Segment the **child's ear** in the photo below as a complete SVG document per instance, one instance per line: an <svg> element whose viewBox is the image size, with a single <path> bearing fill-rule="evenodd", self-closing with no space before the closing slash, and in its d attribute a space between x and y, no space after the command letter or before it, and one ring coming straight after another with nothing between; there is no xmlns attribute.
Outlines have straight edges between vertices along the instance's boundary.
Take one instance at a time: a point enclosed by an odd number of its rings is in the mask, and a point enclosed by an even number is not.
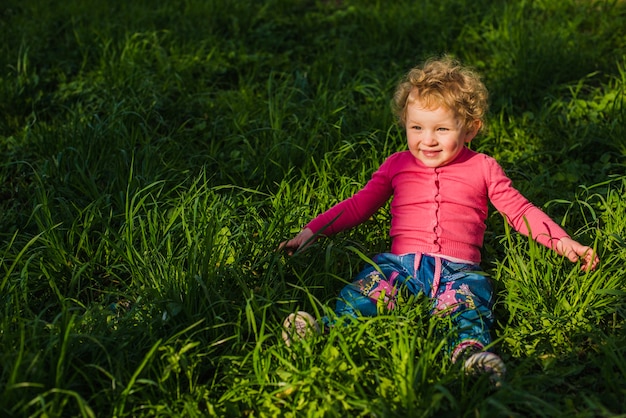
<svg viewBox="0 0 626 418"><path fill-rule="evenodd" d="M476 136L482 126L482 121L478 120L474 120L471 124L471 127L467 130L465 138L465 142L468 143Z"/></svg>

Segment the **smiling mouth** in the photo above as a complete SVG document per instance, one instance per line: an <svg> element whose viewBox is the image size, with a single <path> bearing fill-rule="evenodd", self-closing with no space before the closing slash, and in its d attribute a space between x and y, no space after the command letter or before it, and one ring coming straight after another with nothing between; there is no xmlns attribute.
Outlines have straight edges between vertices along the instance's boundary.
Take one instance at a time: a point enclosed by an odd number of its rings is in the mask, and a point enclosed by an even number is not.
<svg viewBox="0 0 626 418"><path fill-rule="evenodd" d="M422 150L423 155L425 155L427 157L436 157L441 152L439 151L432 151Z"/></svg>

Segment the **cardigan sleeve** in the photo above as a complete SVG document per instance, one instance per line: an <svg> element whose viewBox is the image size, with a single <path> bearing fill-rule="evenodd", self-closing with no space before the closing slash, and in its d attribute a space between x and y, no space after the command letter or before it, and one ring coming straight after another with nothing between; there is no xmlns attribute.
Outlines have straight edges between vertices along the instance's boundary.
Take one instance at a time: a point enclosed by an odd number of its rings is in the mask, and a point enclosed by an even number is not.
<svg viewBox="0 0 626 418"><path fill-rule="evenodd" d="M393 164L394 154L388 158L372 176L365 186L351 197L340 202L308 223L306 227L310 228L314 233L321 233L325 235L332 235L351 228L360 224L368 219L381 207L386 203L388 199L392 196L393 192L389 171Z"/></svg>
<svg viewBox="0 0 626 418"><path fill-rule="evenodd" d="M488 173L488 187L489 199L496 209L504 215L510 225L517 231L532 238L539 243L551 249L556 249L556 244L561 238L569 236L566 231L562 228L540 209L528 201L518 190L513 187L512 182L506 175L501 167L494 159L487 157Z"/></svg>

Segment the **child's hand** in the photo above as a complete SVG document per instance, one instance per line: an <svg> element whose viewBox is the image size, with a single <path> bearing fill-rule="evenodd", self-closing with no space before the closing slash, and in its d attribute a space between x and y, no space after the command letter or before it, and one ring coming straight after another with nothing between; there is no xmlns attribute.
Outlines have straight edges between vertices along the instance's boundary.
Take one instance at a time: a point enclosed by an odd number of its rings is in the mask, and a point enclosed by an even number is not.
<svg viewBox="0 0 626 418"><path fill-rule="evenodd" d="M597 255L591 247L583 245L568 237L562 237L557 243L556 250L559 254L567 257L570 261L575 262L581 260L581 265L583 270L594 270L599 262L599 259Z"/></svg>
<svg viewBox="0 0 626 418"><path fill-rule="evenodd" d="M296 251L309 245L313 242L312 237L313 239L314 234L312 230L308 228L304 228L300 233L290 240L281 242L278 248L280 250L285 250L287 254L291 256Z"/></svg>

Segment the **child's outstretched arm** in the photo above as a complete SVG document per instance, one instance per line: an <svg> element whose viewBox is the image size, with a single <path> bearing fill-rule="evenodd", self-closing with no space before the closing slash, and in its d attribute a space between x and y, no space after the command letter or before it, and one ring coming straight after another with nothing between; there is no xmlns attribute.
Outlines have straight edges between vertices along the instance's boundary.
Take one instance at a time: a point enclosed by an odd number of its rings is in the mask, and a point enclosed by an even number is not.
<svg viewBox="0 0 626 418"><path fill-rule="evenodd" d="M307 246L313 242L314 232L309 228L304 228L293 238L289 240L281 242L279 246L279 250L285 250L288 255L293 255L295 251L306 246Z"/></svg>
<svg viewBox="0 0 626 418"><path fill-rule="evenodd" d="M294 238L280 243L278 250L284 250L288 255L292 255L297 251L305 248L316 240L322 232L326 236L330 236L358 225L370 218L374 213L386 203L393 193L393 188L389 172L391 168L395 167L397 159L402 157L403 153L396 153L386 159L363 188L350 197L336 204L309 222Z"/></svg>
<svg viewBox="0 0 626 418"><path fill-rule="evenodd" d="M581 260L581 265L583 270L594 270L599 262L599 258L591 247L583 245L576 241L568 237L562 237L557 243L555 248L558 254L567 257L570 261L575 262Z"/></svg>

